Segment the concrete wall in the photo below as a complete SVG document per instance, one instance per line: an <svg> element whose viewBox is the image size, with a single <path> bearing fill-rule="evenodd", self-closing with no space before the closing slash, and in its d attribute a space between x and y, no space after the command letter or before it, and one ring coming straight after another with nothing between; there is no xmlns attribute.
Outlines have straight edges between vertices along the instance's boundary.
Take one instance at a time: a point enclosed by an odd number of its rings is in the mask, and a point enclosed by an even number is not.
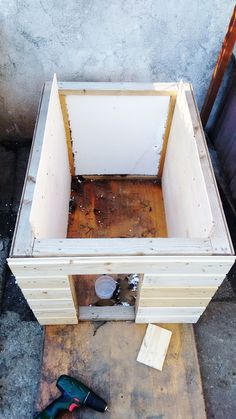
<svg viewBox="0 0 236 419"><path fill-rule="evenodd" d="M0 116L1 138L26 138L32 136L41 87L45 80L50 80L55 71L59 80L108 81L174 81L182 79L193 83L199 106L201 106L212 72L235 2L230 0L76 0L0 0Z"/></svg>

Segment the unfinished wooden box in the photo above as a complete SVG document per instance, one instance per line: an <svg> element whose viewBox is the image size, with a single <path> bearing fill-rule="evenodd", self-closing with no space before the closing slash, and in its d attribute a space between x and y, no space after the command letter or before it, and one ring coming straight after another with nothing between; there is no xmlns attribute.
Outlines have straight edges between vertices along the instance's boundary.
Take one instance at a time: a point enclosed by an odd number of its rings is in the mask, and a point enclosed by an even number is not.
<svg viewBox="0 0 236 419"><path fill-rule="evenodd" d="M81 319L134 319L139 323L157 322L168 323L193 323L198 320L234 262L233 249L219 196L199 116L190 83L155 83L147 84L125 83L79 83L57 82L55 76L52 84L46 83L43 91L25 183L10 256L8 263L21 289L40 324L72 324ZM96 277L106 273L110 275L140 273L140 282L135 307L94 307L89 305L92 301L81 307L77 283L85 294Z"/></svg>

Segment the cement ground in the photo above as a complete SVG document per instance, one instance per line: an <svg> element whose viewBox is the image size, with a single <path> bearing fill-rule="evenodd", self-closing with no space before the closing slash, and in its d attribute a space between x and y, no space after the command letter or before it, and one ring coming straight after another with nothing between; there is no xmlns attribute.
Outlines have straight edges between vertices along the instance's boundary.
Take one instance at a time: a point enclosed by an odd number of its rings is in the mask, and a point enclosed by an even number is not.
<svg viewBox="0 0 236 419"><path fill-rule="evenodd" d="M0 323L1 329L0 386L1 390L0 403L0 417L4 419L29 419L33 417L34 406L40 369L43 344L43 329L36 321L13 277L6 266L5 260L8 253L21 193L30 147L29 143L11 143L0 144L0 265L0 294L3 290L2 303L2 313ZM196 326L195 331L207 410L208 419L234 419L236 410L236 331L236 295L233 290L227 278ZM235 227L229 212L226 208L233 238L236 239ZM236 289L234 269L228 277Z"/></svg>

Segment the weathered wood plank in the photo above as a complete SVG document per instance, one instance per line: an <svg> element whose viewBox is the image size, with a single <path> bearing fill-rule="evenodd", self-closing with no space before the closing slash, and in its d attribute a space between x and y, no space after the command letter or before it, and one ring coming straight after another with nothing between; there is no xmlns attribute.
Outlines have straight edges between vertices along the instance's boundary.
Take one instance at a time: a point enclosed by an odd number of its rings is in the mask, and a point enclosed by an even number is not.
<svg viewBox="0 0 236 419"><path fill-rule="evenodd" d="M162 373L137 362L136 358L147 326L120 322L110 322L99 328L94 336L94 325L89 322L82 322L75 326L47 326L45 332L44 353L41 379L37 406L40 411L59 394L55 384L59 375L67 374L79 379L91 388L108 402L109 410L106 414L106 419L138 419L164 417L170 419L180 419L184 418L199 419L206 419L203 393L193 330L191 325L165 325L172 333L172 337ZM82 419L96 419L100 415L89 409L80 409L71 414L65 414L64 418L72 419L78 416ZM188 378L191 371L191 379Z"/></svg>
<svg viewBox="0 0 236 419"><path fill-rule="evenodd" d="M159 275L145 274L143 277L142 288L154 287L176 288L178 287L217 287L221 284L225 277L225 274L213 274L207 273L209 274L179 274L181 275L173 274L163 274Z"/></svg>
<svg viewBox="0 0 236 419"><path fill-rule="evenodd" d="M206 298L195 298L189 297L183 298L179 297L171 298L172 297L160 298L156 297L150 298L140 297L139 302L139 307L155 307L159 308L164 307L170 307L168 308L175 307L202 307L206 308L211 299L210 297Z"/></svg>
<svg viewBox="0 0 236 419"><path fill-rule="evenodd" d="M119 321L117 320L131 321L135 319L135 315L134 306L111 306L99 307L93 306L95 307L87 306L82 306L80 307L79 308L79 320L84 321L84 320L99 321Z"/></svg>

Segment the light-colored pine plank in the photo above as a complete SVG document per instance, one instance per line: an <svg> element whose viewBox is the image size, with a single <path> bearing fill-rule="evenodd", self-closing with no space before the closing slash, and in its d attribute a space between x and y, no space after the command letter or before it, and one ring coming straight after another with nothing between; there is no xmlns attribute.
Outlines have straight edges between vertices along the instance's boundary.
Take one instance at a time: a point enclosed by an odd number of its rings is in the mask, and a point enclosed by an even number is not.
<svg viewBox="0 0 236 419"><path fill-rule="evenodd" d="M204 311L205 307L138 307L136 313L136 317L135 322L138 323L161 323L159 322L166 323L192 323L196 322Z"/></svg>
<svg viewBox="0 0 236 419"><path fill-rule="evenodd" d="M67 299L28 299L27 302L33 311L35 310L39 310L43 309L44 310L48 310L55 309L61 311L61 309L67 308L74 309L74 304L71 298Z"/></svg>
<svg viewBox="0 0 236 419"><path fill-rule="evenodd" d="M203 130L200 117L193 93L192 86L189 84L185 84L186 99L187 99L193 125L195 138L197 146L202 170L207 188L208 196L210 203L213 216L215 222L214 229L211 236L211 239L213 247L213 252L216 254L235 254L227 225L222 205L210 157Z"/></svg>
<svg viewBox="0 0 236 419"><path fill-rule="evenodd" d="M45 277L47 276L39 277L30 277L24 276L22 277L18 277L17 276L16 281L21 288L24 289L33 289L38 288L42 289L46 288L48 289L63 288L68 288L68 277L66 276L53 276Z"/></svg>
<svg viewBox="0 0 236 419"><path fill-rule="evenodd" d="M54 289L46 288L42 289L38 288L34 289L27 289L21 288L22 291L24 295L27 300L34 299L43 299L47 300L56 299L56 300L60 299L65 300L63 299L68 299L72 300L71 288Z"/></svg>
<svg viewBox="0 0 236 419"><path fill-rule="evenodd" d="M151 322L154 323L160 323L167 324L165 323L178 324L196 324L200 317L200 314L196 315L184 315L180 316L174 315L170 316L154 314L151 315L147 313L141 313L143 314L139 314L138 319L137 317L136 323L141 324L146 324Z"/></svg>
<svg viewBox="0 0 236 419"><path fill-rule="evenodd" d="M172 238L99 238L96 239L90 238L77 239L72 238L68 239L54 239L34 240L33 256L37 257L54 256L101 256L105 255L109 256L130 255L150 255L173 254L179 255L184 254L190 254L194 255L199 254L212 254L212 249L210 240L206 239Z"/></svg>
<svg viewBox="0 0 236 419"><path fill-rule="evenodd" d="M198 237L205 238L210 237L214 226L214 222L205 182L202 171L199 157L190 112L186 98L184 86L180 85L176 101L175 107L166 153L162 179L162 187L168 234L169 237Z"/></svg>
<svg viewBox="0 0 236 419"><path fill-rule="evenodd" d="M141 273L160 274L164 273L180 275L181 274L226 274L229 270L234 262L234 256L161 256L157 257L153 256L133 256L111 257L88 257L28 258L12 258L8 259L8 263L12 271L16 276L21 275L33 276L53 275L51 276L62 275L90 274L117 273Z"/></svg>
<svg viewBox="0 0 236 419"><path fill-rule="evenodd" d="M10 254L10 256L29 256L32 254L32 250L34 238L30 224L29 219L37 174L44 134L44 131L47 117L51 88L51 83L45 83L42 93L37 119L34 132L32 145L28 164L26 174L22 195L17 217L15 229Z"/></svg>
<svg viewBox="0 0 236 419"><path fill-rule="evenodd" d="M158 275L146 274L144 275L142 285L144 288L153 287L178 288L176 287L217 287L221 284L225 277L225 274L213 274L207 273L209 274L179 274L181 275L173 274L164 274Z"/></svg>
<svg viewBox="0 0 236 419"><path fill-rule="evenodd" d="M73 325L78 323L78 321L77 317L65 318L61 317L53 318L45 318L37 317L38 322L42 325Z"/></svg>
<svg viewBox="0 0 236 419"><path fill-rule="evenodd" d="M161 156L159 165L157 177L161 179L163 171L164 163L165 160L167 147L169 136L172 123L173 115L176 101L176 97L174 96L172 96L170 100L168 114L167 121L165 129L165 133L164 135L162 148L161 152Z"/></svg>
<svg viewBox="0 0 236 419"><path fill-rule="evenodd" d="M59 97L56 76L54 76L48 107L48 110L43 138L43 143L41 147L41 156L39 161L36 181L30 214L30 222L34 236L38 238L60 238L66 237L67 229L69 205L71 180L68 155L66 141L66 135Z"/></svg>
<svg viewBox="0 0 236 419"><path fill-rule="evenodd" d="M214 295L218 288L216 287L206 288L208 287L191 287L183 288L185 287L169 288L155 287L151 288L151 287L146 288L142 287L141 289L140 296L142 298L169 298L173 297L178 298L210 298Z"/></svg>
<svg viewBox="0 0 236 419"><path fill-rule="evenodd" d="M66 137L67 146L69 162L71 176L75 176L74 161L72 147L72 143L70 127L68 115L68 111L67 109L65 97L64 95L59 95L60 102L61 106L64 124Z"/></svg>
<svg viewBox="0 0 236 419"><path fill-rule="evenodd" d="M34 311L34 315L38 318L56 318L58 317L63 318L67 318L76 317L76 310L75 312L74 308L63 308L59 310L50 308L51 309L44 309L42 308L38 310L36 308Z"/></svg>
<svg viewBox="0 0 236 419"><path fill-rule="evenodd" d="M84 321L90 320L91 321L116 321L120 320L127 321L131 321L135 319L135 314L133 306L110 306L100 307L81 306L79 309L79 320Z"/></svg>
<svg viewBox="0 0 236 419"><path fill-rule="evenodd" d="M148 366L162 371L163 366L169 345L172 333L171 331L152 324L149 324L146 331L140 350L138 354L137 361Z"/></svg>
<svg viewBox="0 0 236 419"><path fill-rule="evenodd" d="M155 307L159 308L164 307L170 307L168 308L175 307L202 307L206 308L211 299L210 297L206 298L190 298L192 297L184 298L179 298L181 297L175 298L168 297L164 298L159 298L155 297L151 298L140 297L139 302L139 307Z"/></svg>

